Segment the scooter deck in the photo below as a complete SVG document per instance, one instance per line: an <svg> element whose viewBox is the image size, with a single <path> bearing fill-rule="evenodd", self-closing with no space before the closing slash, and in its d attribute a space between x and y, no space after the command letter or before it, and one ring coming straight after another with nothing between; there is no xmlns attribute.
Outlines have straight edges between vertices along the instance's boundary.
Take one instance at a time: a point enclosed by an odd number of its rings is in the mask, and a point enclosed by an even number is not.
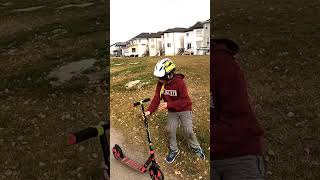
<svg viewBox="0 0 320 180"><path fill-rule="evenodd" d="M121 162L122 163L138 171L143 174L144 173L145 173L147 169L144 167L145 166L141 164L125 156L125 157L120 160Z"/></svg>

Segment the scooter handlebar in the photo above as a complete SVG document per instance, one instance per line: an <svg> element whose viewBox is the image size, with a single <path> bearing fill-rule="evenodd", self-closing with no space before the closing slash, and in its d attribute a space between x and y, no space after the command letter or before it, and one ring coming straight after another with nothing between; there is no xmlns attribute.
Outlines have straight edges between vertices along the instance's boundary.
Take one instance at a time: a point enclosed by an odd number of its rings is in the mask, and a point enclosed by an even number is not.
<svg viewBox="0 0 320 180"><path fill-rule="evenodd" d="M106 128L108 128L107 125L100 125L96 127L89 127L78 132L69 134L68 139L68 144L71 145L76 144L91 138L99 136L103 134Z"/></svg>
<svg viewBox="0 0 320 180"><path fill-rule="evenodd" d="M143 100L138 102L133 103L134 108L135 106L142 105L140 104L146 102L150 101L150 98L147 98Z"/></svg>

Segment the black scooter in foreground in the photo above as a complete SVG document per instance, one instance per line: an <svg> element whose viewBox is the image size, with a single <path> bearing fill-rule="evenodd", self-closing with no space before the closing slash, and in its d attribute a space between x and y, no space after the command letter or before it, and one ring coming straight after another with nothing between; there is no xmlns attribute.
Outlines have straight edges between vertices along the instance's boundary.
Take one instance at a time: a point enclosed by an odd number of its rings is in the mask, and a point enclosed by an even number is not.
<svg viewBox="0 0 320 180"><path fill-rule="evenodd" d="M109 180L110 178L110 168L109 153L110 155L109 148L109 142L107 137L109 137L110 124L107 122L103 122L98 125L94 127L89 127L75 133L70 133L68 137L68 144L71 145L77 144L81 142L85 141L94 137L99 137L101 146L103 152L103 156L105 165L104 176L105 180Z"/></svg>

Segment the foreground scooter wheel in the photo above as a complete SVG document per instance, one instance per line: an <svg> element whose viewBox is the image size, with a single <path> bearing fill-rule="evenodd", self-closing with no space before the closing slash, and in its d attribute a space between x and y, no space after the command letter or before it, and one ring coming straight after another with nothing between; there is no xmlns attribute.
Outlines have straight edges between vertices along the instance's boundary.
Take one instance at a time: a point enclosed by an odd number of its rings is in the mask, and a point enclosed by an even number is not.
<svg viewBox="0 0 320 180"><path fill-rule="evenodd" d="M124 155L119 145L115 144L115 145L112 150L113 154L115 158L115 159L119 160L124 158Z"/></svg>
<svg viewBox="0 0 320 180"><path fill-rule="evenodd" d="M159 166L157 165L152 165L149 170L149 174L152 180L164 180L164 176L162 171L161 171Z"/></svg>

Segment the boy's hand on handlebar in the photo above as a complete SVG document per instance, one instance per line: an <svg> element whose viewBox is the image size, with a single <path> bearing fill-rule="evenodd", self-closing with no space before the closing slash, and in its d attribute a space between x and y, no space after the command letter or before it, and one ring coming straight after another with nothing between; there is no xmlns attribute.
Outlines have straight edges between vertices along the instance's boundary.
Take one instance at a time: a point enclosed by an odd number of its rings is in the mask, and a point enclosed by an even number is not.
<svg viewBox="0 0 320 180"><path fill-rule="evenodd" d="M159 110L161 111L167 109L167 102L162 102L164 103L160 103Z"/></svg>

